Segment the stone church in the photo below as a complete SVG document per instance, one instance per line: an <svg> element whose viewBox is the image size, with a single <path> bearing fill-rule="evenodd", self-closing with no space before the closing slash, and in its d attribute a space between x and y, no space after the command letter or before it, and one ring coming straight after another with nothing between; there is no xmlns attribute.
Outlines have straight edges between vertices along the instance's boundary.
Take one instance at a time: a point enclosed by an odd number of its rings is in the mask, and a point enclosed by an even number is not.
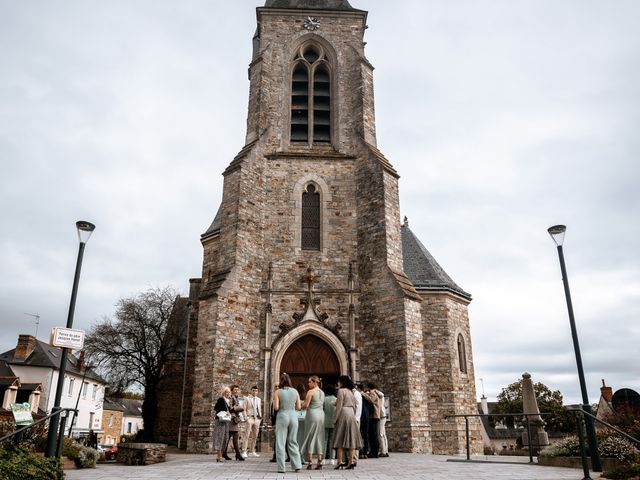
<svg viewBox="0 0 640 480"><path fill-rule="evenodd" d="M224 386L237 383L246 390L258 384L266 406L281 371L289 373L296 385L315 373L327 383L346 373L356 380L374 382L389 397L391 417L387 429L391 451L459 454L465 447L464 420L444 416L476 412L475 384L468 314L469 295L451 279L412 232L407 221L401 222L397 170L376 146L373 76L374 68L366 58L364 37L368 12L354 8L345 0L269 0L257 10L257 24L249 70L250 90L245 144L223 173L224 183L221 205L211 225L201 237L204 253L202 279L191 279L186 358L187 379L182 411L181 444L192 452L211 452L214 405ZM479 424L472 422L472 445L475 452L482 447Z"/></svg>

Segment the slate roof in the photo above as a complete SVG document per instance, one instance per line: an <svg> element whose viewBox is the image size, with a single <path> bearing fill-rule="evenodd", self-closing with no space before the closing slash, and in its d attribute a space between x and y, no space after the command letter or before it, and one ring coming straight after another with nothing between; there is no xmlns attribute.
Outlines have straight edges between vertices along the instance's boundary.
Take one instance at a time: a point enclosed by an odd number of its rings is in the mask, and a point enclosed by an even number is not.
<svg viewBox="0 0 640 480"><path fill-rule="evenodd" d="M208 229L201 235L202 240L203 239L212 235L219 233L221 224L221 206L220 206L212 223Z"/></svg>
<svg viewBox="0 0 640 480"><path fill-rule="evenodd" d="M401 236L403 252L403 267L406 274L412 282L415 288L418 292L425 291L449 291L470 300L472 296L457 285L438 263L426 248L409 228L407 221L401 226Z"/></svg>
<svg viewBox="0 0 640 480"><path fill-rule="evenodd" d="M33 366L51 368L58 370L60 365L61 353L61 348L55 347L36 339L34 350L25 361L17 360L14 359L15 349L0 354L0 359L10 365L18 365ZM81 376L85 374L85 378L98 381L105 384L107 382L89 367L85 373L78 368L78 359L73 355L67 355L67 360L66 371Z"/></svg>
<svg viewBox="0 0 640 480"><path fill-rule="evenodd" d="M0 378L17 378L17 377L6 361L0 360Z"/></svg>
<svg viewBox="0 0 640 480"><path fill-rule="evenodd" d="M124 416L133 417L142 417L142 407L143 401L135 399L120 399L124 407Z"/></svg>
<svg viewBox="0 0 640 480"><path fill-rule="evenodd" d="M347 0L267 0L264 7L269 8L294 9L334 10L345 10L358 11L352 7Z"/></svg>

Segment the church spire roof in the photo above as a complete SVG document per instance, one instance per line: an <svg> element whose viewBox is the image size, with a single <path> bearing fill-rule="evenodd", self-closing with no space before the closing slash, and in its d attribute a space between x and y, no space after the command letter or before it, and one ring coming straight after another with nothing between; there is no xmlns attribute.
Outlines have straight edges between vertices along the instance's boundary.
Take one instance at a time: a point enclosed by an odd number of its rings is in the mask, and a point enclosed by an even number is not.
<svg viewBox="0 0 640 480"><path fill-rule="evenodd" d="M333 10L356 10L351 6L347 0L266 0L265 7L268 8L293 9Z"/></svg>
<svg viewBox="0 0 640 480"><path fill-rule="evenodd" d="M406 274L409 278L418 292L423 291L449 291L467 299L471 299L471 295L457 285L438 263L426 248L409 228L408 221L405 216L404 223L401 228L401 236L403 252L403 268Z"/></svg>

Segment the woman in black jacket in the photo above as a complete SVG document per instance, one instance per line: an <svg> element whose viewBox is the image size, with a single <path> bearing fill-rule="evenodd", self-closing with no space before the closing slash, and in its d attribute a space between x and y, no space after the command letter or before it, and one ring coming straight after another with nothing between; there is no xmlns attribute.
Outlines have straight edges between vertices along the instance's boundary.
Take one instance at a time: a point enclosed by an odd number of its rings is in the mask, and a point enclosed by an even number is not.
<svg viewBox="0 0 640 480"><path fill-rule="evenodd" d="M231 420L230 410L231 392L230 387L225 387L221 396L217 401L214 408L215 408L216 416L213 433L213 448L216 452L217 457L216 462L222 462L224 458L230 460L225 451L223 451L227 444L229 435L229 424Z"/></svg>

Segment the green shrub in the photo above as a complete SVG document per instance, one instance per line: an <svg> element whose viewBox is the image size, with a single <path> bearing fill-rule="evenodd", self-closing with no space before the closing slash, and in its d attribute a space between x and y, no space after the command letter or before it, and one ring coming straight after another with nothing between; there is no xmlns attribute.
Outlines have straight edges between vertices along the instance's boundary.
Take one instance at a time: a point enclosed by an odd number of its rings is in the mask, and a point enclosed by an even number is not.
<svg viewBox="0 0 640 480"><path fill-rule="evenodd" d="M63 456L73 460L77 459L82 446L76 442L72 438L65 437L63 443L61 454Z"/></svg>
<svg viewBox="0 0 640 480"><path fill-rule="evenodd" d="M23 480L63 480L64 476L59 460L56 458L47 458L34 454L23 448L10 445L4 448L0 447L0 479Z"/></svg>
<svg viewBox="0 0 640 480"><path fill-rule="evenodd" d="M97 450L89 447L81 446L78 455L75 459L75 463L78 468L95 468L100 455Z"/></svg>
<svg viewBox="0 0 640 480"><path fill-rule="evenodd" d="M601 476L604 478L618 480L636 480L640 479L640 463L634 463L608 472L604 472Z"/></svg>
<svg viewBox="0 0 640 480"><path fill-rule="evenodd" d="M12 418L1 418L0 421L0 437L2 437L11 433L16 430L15 429L15 424Z"/></svg>
<svg viewBox="0 0 640 480"><path fill-rule="evenodd" d="M598 435L598 447L599 455L603 458L616 458L624 462L632 462L640 458L640 451L629 441L624 438L613 435ZM551 446L547 447L540 452L540 456L581 456L579 441L576 435L564 439Z"/></svg>

